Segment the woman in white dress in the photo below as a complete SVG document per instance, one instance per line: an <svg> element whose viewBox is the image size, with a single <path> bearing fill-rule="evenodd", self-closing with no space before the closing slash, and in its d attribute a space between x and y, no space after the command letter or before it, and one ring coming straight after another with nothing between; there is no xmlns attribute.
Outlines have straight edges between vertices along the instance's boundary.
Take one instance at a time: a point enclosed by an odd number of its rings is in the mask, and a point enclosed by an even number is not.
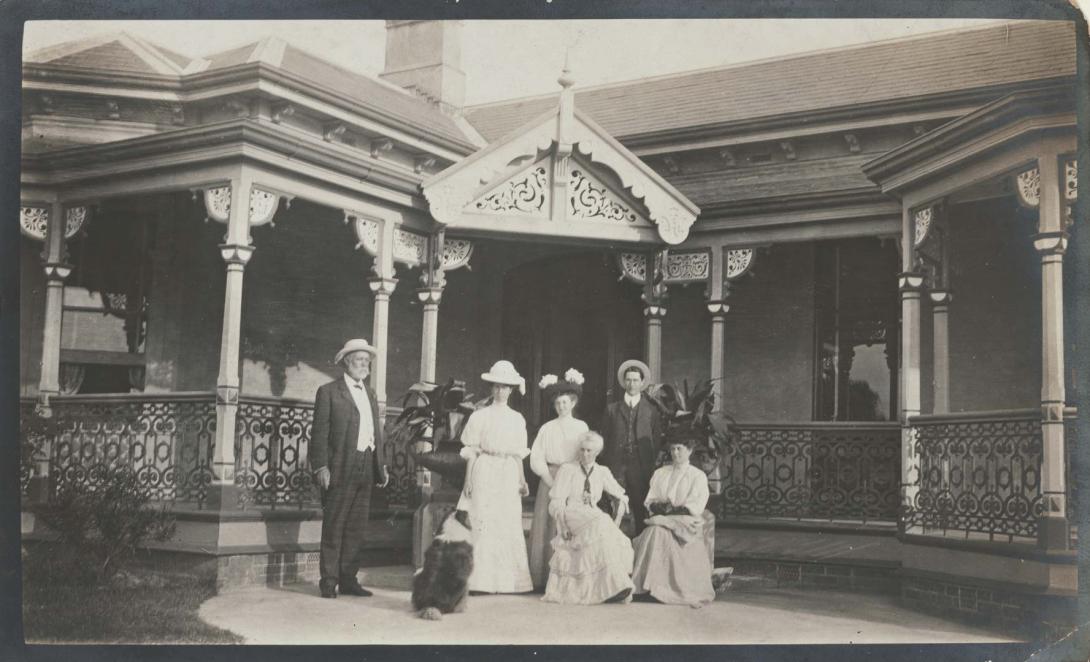
<svg viewBox="0 0 1090 662"><path fill-rule="evenodd" d="M519 593L532 591L522 521L522 497L528 494L522 460L528 455L526 423L522 415L506 404L515 386L524 392L524 381L509 361L497 361L481 379L492 384L492 404L474 412L467 421L461 435L463 446L461 454L467 461L465 486L457 508L468 512L472 526L474 567L468 582L470 591L484 593Z"/></svg>
<svg viewBox="0 0 1090 662"><path fill-rule="evenodd" d="M631 542L618 526L627 508L627 496L608 468L594 462L604 445L601 436L592 431L581 435L577 461L565 464L558 470L550 494L549 511L556 521L557 534L552 540L553 554L550 561L550 570L543 601L585 605L620 601L631 602L633 553ZM596 506L604 491L617 500L616 516L612 519Z"/></svg>
<svg viewBox="0 0 1090 662"><path fill-rule="evenodd" d="M583 376L577 370L569 369L562 380L551 374L543 376L538 386L545 390L546 398L552 402L558 416L541 426L531 448L530 457L530 468L540 479L536 496L529 542L529 560L531 576L535 590L543 590L547 581L549 572L549 561L552 555L551 542L556 532L554 521L549 512L549 493L557 473L562 465L576 460L581 435L589 430L587 424L573 416L574 408L582 391Z"/></svg>
<svg viewBox="0 0 1090 662"><path fill-rule="evenodd" d="M703 538L703 515L709 496L707 478L703 471L689 464L692 448L689 442L670 442L669 449L672 463L656 470L652 476L645 504L650 515L646 522L648 526L634 542L635 558L633 573L634 593L639 594L649 593L654 599L667 604L685 604L698 609L715 598L711 564Z"/></svg>

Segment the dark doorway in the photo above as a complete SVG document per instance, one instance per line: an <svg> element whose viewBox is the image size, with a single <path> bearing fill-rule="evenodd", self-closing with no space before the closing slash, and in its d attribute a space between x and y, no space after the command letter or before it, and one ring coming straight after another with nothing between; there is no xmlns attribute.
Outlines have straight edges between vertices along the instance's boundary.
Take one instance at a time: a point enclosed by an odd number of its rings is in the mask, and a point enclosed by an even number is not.
<svg viewBox="0 0 1090 662"><path fill-rule="evenodd" d="M521 409L532 433L553 415L536 384L542 375L552 373L561 378L567 369L573 367L583 373L585 380L583 395L574 414L594 428L606 404L616 389L614 371L624 359L640 357L644 333L638 287L630 283L620 282L614 255L603 251L554 256L521 265L506 273L503 298L503 332L505 356L510 356L527 380L527 397L522 399Z"/></svg>

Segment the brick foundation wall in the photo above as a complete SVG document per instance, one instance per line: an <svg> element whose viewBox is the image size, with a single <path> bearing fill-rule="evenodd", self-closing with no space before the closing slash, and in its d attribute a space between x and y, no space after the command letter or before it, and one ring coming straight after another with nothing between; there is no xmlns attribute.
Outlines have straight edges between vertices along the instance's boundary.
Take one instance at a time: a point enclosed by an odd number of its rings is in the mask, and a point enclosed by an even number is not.
<svg viewBox="0 0 1090 662"><path fill-rule="evenodd" d="M716 567L734 566L734 577L758 577L773 583L779 587L787 586L827 588L845 590L863 590L894 594L898 592L899 585L896 567L847 565L841 564L805 562L717 559Z"/></svg>
<svg viewBox="0 0 1090 662"><path fill-rule="evenodd" d="M977 586L937 579L905 575L900 578L901 598L905 605L917 610L974 624L1018 632L1038 641L1057 641L1074 628L1075 599L1059 596L1035 595L993 587Z"/></svg>

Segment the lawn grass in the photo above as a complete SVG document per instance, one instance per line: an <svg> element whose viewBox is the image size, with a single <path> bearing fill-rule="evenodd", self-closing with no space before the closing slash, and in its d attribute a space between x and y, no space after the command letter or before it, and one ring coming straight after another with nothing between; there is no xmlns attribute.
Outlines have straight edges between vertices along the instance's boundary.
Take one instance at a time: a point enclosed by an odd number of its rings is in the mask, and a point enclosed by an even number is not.
<svg viewBox="0 0 1090 662"><path fill-rule="evenodd" d="M36 582L31 578L24 578L23 610L24 620L24 635L27 643L167 643L230 644L243 643L242 638L228 631L206 624L197 617L200 604L214 595L213 587L197 581L175 581L156 588L101 587L55 582Z"/></svg>

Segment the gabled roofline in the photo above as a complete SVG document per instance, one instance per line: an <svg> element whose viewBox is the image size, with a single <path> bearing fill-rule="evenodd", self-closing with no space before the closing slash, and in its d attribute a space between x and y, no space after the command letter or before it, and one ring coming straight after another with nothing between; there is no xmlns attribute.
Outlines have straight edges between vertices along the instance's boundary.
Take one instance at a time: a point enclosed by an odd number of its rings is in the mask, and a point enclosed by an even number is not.
<svg viewBox="0 0 1090 662"><path fill-rule="evenodd" d="M31 63L45 65L55 60L116 41L121 43L160 75L167 76L181 76L183 68L160 52L158 46L144 39L123 31L107 33L43 48L27 54L23 59L24 64Z"/></svg>
<svg viewBox="0 0 1090 662"><path fill-rule="evenodd" d="M1073 86L1050 81L1035 87L1011 93L963 117L943 125L862 165L863 174L886 190L902 189L909 181L901 181L894 187L889 182L905 171L935 156L1022 119L1069 114L1074 115L1076 104Z"/></svg>

